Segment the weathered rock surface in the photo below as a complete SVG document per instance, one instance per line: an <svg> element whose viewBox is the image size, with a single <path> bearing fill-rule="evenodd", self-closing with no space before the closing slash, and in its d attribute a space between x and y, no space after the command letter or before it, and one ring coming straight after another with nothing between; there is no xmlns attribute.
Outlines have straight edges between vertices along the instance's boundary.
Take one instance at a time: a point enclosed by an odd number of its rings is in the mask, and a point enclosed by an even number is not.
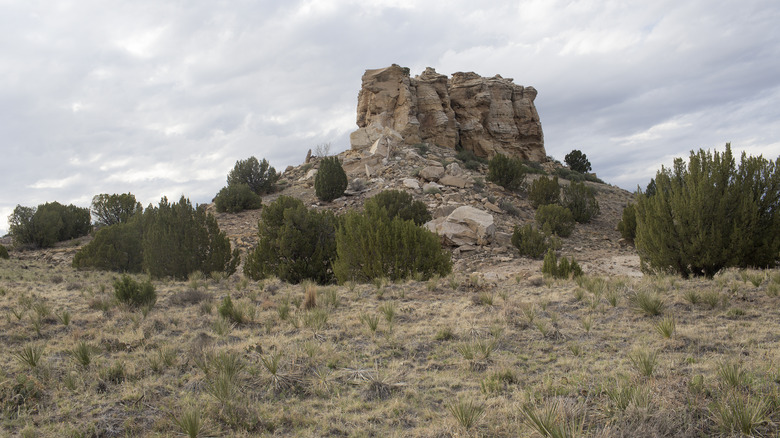
<svg viewBox="0 0 780 438"><path fill-rule="evenodd" d="M488 245L493 239L496 231L493 216L485 211L469 206L461 206L452 211L448 216L437 218L425 224L425 227L441 236L444 243L455 246L472 245Z"/></svg>
<svg viewBox="0 0 780 438"><path fill-rule="evenodd" d="M379 142L414 144L425 142L452 149L459 145L481 157L490 157L499 153L539 162L546 160L541 123L534 102L537 92L534 88L514 84L512 79L498 76L486 78L473 73L455 73L451 79L428 68L421 75L411 78L409 70L394 64L390 67L366 71L358 97L357 122L359 129L350 135L352 149L363 150Z"/></svg>

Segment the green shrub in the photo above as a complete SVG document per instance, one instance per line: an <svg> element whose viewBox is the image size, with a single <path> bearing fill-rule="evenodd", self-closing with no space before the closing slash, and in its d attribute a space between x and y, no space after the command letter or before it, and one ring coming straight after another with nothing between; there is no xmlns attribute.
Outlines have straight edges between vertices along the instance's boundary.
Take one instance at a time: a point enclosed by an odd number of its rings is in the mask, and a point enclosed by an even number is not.
<svg viewBox="0 0 780 438"><path fill-rule="evenodd" d="M618 224L618 229L624 239L633 245L636 235L636 229L637 225L636 218L636 210L634 204L628 204L623 210L621 219Z"/></svg>
<svg viewBox="0 0 780 438"><path fill-rule="evenodd" d="M243 183L248 185L252 191L259 195L275 192L275 185L281 176L273 167L271 167L265 158L260 162L253 156L245 160L238 160L233 168L229 173L227 177L227 182L228 186L237 186Z"/></svg>
<svg viewBox="0 0 780 438"><path fill-rule="evenodd" d="M89 209L77 207L73 205L65 206L57 202L52 202L33 207L25 207L18 204L8 219L10 227L10 232L16 244L27 244L39 247L50 247L59 242L83 236L89 233L92 229L90 213Z"/></svg>
<svg viewBox="0 0 780 438"><path fill-rule="evenodd" d="M332 213L325 211L320 212L307 210L300 200L286 196L281 196L263 209L258 227L259 244L248 254L244 267L244 273L250 278L257 280L274 276L291 283L299 283L308 278L321 284L331 283L333 279L332 262L336 255L335 235L337 219Z"/></svg>
<svg viewBox="0 0 780 438"><path fill-rule="evenodd" d="M120 278L116 279L113 284L115 296L117 300L135 307L148 306L152 306L156 301L157 295L154 287L149 280L139 283L130 276L123 274Z"/></svg>
<svg viewBox="0 0 780 438"><path fill-rule="evenodd" d="M591 164L588 160L586 154L584 154L578 150L573 150L565 156L564 160L571 170L581 173L585 173L591 171Z"/></svg>
<svg viewBox="0 0 780 438"><path fill-rule="evenodd" d="M566 237L570 236L574 229L575 223L571 211L568 209L559 205L551 205L540 206L537 210L535 215L535 219L539 227L543 230L547 232L553 233L561 237Z"/></svg>
<svg viewBox="0 0 780 438"><path fill-rule="evenodd" d="M94 239L76 252L73 262L73 267L79 269L90 268L120 272L139 272L143 271L142 234L141 221L136 219L128 223L119 223L100 229L95 235Z"/></svg>
<svg viewBox="0 0 780 438"><path fill-rule="evenodd" d="M673 169L662 168L655 176L655 195L639 194L636 204L636 245L644 271L676 272L683 276L700 275L711 277L725 267L750 267L763 268L775 266L780 256L780 158L773 162L760 157L749 157L743 153L738 168L728 143L724 153L691 152L687 167L681 158L675 159Z"/></svg>
<svg viewBox="0 0 780 438"><path fill-rule="evenodd" d="M315 191L317 198L325 202L329 202L343 195L348 185L347 177L338 158L336 156L323 158L319 166L315 179Z"/></svg>
<svg viewBox="0 0 780 438"><path fill-rule="evenodd" d="M252 210L261 208L262 204L262 198L250 188L248 184L244 183L237 183L239 184L229 185L222 188L214 199L216 210L220 212L237 213L246 210Z"/></svg>
<svg viewBox="0 0 780 438"><path fill-rule="evenodd" d="M563 256L559 261L553 249L549 249L544 258L542 272L545 276L549 276L555 278L562 278L579 277L583 275L583 272L581 268L574 258L570 260Z"/></svg>
<svg viewBox="0 0 780 438"><path fill-rule="evenodd" d="M0 244L0 259L6 259L6 260L10 258L7 248L4 245Z"/></svg>
<svg viewBox="0 0 780 438"><path fill-rule="evenodd" d="M559 202L560 196L560 187L557 176L551 179L543 176L532 182L528 195L532 206L535 209L543 205L556 204Z"/></svg>
<svg viewBox="0 0 780 438"><path fill-rule="evenodd" d="M488 165L488 180L502 186L508 190L517 190L521 188L525 177L525 169L520 159L514 158L510 158L501 154L496 154L490 161Z"/></svg>
<svg viewBox="0 0 780 438"><path fill-rule="evenodd" d="M520 255L529 257L535 259L541 259L550 248L557 249L559 243L555 237L547 235L533 227L530 223L522 227L515 227L511 240L512 244L519 250Z"/></svg>
<svg viewBox="0 0 780 438"><path fill-rule="evenodd" d="M405 221L398 217L389 220L384 210L368 202L363 212L352 211L344 215L336 237L337 257L332 268L340 283L350 280L365 282L378 278L387 278L393 281L411 277L427 280L435 275L446 276L451 272L451 262L449 254L441 248L439 236L409 221Z"/></svg>
<svg viewBox="0 0 780 438"><path fill-rule="evenodd" d="M96 218L95 225L108 226L120 223L127 223L134 215L142 213L143 208L140 202L137 202L135 196L130 193L125 194L101 194L94 196L92 200L91 213Z"/></svg>
<svg viewBox="0 0 780 438"><path fill-rule="evenodd" d="M595 198L594 190L581 182L571 182L569 185L563 188L563 205L570 210L575 221L581 223L587 223L600 212L599 205Z"/></svg>
<svg viewBox="0 0 780 438"><path fill-rule="evenodd" d="M473 151L459 148L455 157L457 159L463 162L465 168L471 170L475 170L479 168L481 164L486 164L489 162L484 158L476 156Z"/></svg>
<svg viewBox="0 0 780 438"><path fill-rule="evenodd" d="M367 200L366 204L372 203L378 208L385 208L389 220L397 216L403 220L412 220L416 225L421 225L431 220L432 217L425 204L421 201L414 201L411 194L402 191L392 190L385 190Z"/></svg>
<svg viewBox="0 0 780 438"><path fill-rule="evenodd" d="M555 169L555 174L561 178L566 180L580 182L587 181L602 184L606 184L594 174L588 173L583 174L564 167L560 167Z"/></svg>
<svg viewBox="0 0 780 438"><path fill-rule="evenodd" d="M223 272L230 276L234 272L240 260L238 248L232 251L229 239L220 229L214 216L206 212L204 207L195 208L183 195L178 203L170 203L164 196L157 207L149 207L144 213L142 246L144 271L148 272L154 278L169 276L182 280L187 279L190 273L197 271L204 272Z"/></svg>

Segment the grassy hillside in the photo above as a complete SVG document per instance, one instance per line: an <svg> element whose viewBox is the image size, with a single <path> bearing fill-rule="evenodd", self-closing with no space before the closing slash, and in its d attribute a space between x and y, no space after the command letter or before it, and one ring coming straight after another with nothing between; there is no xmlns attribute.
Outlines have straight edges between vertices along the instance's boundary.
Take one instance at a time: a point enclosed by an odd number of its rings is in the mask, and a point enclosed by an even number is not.
<svg viewBox="0 0 780 438"><path fill-rule="evenodd" d="M30 437L93 436L216 436L537 436L543 424L570 431L566 436L731 436L741 430L764 436L777 436L780 417L780 272L726 271L711 281L669 278L586 277L579 282L513 277L490 283L479 275L457 274L428 282L338 286L290 285L274 280L250 283L240 277L154 282L159 298L152 308L135 309L118 304L112 295L114 274L77 271L37 260L0 260L0 334L4 348L0 358L1 435ZM223 318L219 307L230 294L234 312Z"/></svg>

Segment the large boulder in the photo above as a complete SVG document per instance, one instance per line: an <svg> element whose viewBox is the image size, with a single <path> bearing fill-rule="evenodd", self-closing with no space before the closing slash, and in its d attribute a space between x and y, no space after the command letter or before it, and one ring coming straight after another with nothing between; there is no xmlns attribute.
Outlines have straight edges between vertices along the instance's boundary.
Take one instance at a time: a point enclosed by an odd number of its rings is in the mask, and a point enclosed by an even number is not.
<svg viewBox="0 0 780 438"><path fill-rule="evenodd" d="M350 134L351 148L358 150L368 149L384 136L390 141L412 145L423 142L453 149L459 145L481 157L489 158L499 153L539 162L546 160L542 128L534 103L537 93L535 89L514 84L512 79L498 76L486 78L473 73L455 73L451 79L428 67L421 75L411 78L409 70L394 64L390 67L366 71L362 79L362 86L358 95L357 118L358 130Z"/></svg>
<svg viewBox="0 0 780 438"><path fill-rule="evenodd" d="M461 206L452 211L449 215L435 219L426 223L424 226L428 229L438 234L442 239L443 243L453 246L474 245L484 245L488 244L493 240L495 233L495 228L493 216L485 211L469 206Z"/></svg>

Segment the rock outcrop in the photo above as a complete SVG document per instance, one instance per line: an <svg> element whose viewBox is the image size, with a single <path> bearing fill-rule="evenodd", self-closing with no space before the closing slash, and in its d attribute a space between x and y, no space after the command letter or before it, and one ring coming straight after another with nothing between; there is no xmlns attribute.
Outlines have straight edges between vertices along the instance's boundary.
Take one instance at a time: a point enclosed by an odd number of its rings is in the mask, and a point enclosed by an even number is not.
<svg viewBox="0 0 780 438"><path fill-rule="evenodd" d="M449 215L437 218L425 224L425 227L431 231L441 236L443 243L454 246L473 245L486 245L492 241L496 231L495 230L494 219L492 215L482 210L469 206L460 206L452 211Z"/></svg>
<svg viewBox="0 0 780 438"><path fill-rule="evenodd" d="M362 78L362 86L358 96L357 119L358 130L350 135L352 149L361 150L380 144L404 143L408 145L427 143L453 149L460 146L482 157L491 157L498 153L538 162L546 160L542 128L534 103L537 93L535 89L514 84L512 79L498 76L486 78L473 73L456 73L450 78L429 68L412 79L408 70L395 64L386 68L366 71Z"/></svg>

